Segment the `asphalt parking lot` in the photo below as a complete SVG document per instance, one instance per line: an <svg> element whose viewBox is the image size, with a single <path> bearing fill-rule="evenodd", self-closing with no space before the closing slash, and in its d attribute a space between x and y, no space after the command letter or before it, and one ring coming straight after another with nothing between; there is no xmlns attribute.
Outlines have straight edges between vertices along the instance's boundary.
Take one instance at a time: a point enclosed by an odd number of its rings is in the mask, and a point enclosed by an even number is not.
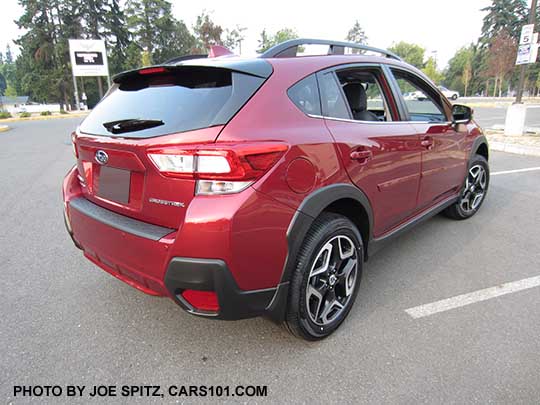
<svg viewBox="0 0 540 405"><path fill-rule="evenodd" d="M64 175L74 163L68 134L81 119L11 122L12 130L0 134L0 191L0 260L3 276L0 329L0 377L3 403L26 403L30 398L14 398L13 385L108 385L137 384L162 385L268 385L268 398L229 398L240 401L298 403L472 403L531 404L540 401L540 287L533 284L505 295L417 318L412 317L406 310L468 293L540 276L540 170L507 172L522 168L540 168L540 158L492 152L491 173L506 172L492 176L489 194L480 212L469 221L455 222L438 215L398 239L367 262L358 299L350 315L339 331L323 342L307 343L289 336L283 329L264 319L224 322L204 320L184 313L170 300L147 296L117 280L84 259L64 231L60 185ZM47 403L68 402L68 398L48 399ZM167 397L154 400L174 403L177 398ZM150 398L132 398L142 403L150 403ZM191 403L195 398L183 398L179 401ZM111 397L100 402L113 402Z"/></svg>

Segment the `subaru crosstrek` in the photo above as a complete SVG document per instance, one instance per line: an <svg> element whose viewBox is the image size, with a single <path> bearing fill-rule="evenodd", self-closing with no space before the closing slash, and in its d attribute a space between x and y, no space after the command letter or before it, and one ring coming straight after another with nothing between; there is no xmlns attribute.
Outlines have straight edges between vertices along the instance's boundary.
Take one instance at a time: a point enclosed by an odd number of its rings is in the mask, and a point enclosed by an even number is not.
<svg viewBox="0 0 540 405"><path fill-rule="evenodd" d="M145 293L169 297L189 313L208 318L232 320L262 315L284 324L293 334L312 341L328 336L343 322L355 301L365 261L386 242L418 222L441 212L454 219L466 219L476 214L483 202L489 186L488 145L469 107L451 104L424 74L388 51L349 43L300 39L281 43L255 58L231 56L224 48L214 47L208 57L181 57L161 65L125 72L114 77L113 86L72 136L77 163L64 179L63 190L66 226L76 246L82 249L85 257L114 276ZM328 47L324 55L297 56L311 44ZM421 101L402 96L421 91L427 98Z"/></svg>

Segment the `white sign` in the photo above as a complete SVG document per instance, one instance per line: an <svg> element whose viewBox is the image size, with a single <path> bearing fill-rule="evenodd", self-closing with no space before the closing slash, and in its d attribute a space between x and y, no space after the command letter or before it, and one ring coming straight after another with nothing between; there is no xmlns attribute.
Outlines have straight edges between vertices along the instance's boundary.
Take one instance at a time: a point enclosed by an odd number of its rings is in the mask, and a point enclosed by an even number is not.
<svg viewBox="0 0 540 405"><path fill-rule="evenodd" d="M532 50L532 46L530 45L520 45L518 49L518 51L516 61L516 65L528 64L530 62Z"/></svg>
<svg viewBox="0 0 540 405"><path fill-rule="evenodd" d="M70 57L74 76L108 76L108 64L105 44L104 40L79 40L69 39Z"/></svg>
<svg viewBox="0 0 540 405"><path fill-rule="evenodd" d="M533 39L534 28L534 24L527 24L522 27L522 28L519 45L527 45L532 43Z"/></svg>

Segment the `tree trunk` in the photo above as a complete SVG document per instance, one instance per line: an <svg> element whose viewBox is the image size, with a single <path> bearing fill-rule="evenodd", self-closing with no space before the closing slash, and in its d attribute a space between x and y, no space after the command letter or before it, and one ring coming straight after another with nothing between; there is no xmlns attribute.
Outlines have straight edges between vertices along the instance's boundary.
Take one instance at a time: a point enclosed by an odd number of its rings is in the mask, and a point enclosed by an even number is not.
<svg viewBox="0 0 540 405"><path fill-rule="evenodd" d="M100 99L100 101L103 97L103 87L101 75L97 77L98 88Z"/></svg>

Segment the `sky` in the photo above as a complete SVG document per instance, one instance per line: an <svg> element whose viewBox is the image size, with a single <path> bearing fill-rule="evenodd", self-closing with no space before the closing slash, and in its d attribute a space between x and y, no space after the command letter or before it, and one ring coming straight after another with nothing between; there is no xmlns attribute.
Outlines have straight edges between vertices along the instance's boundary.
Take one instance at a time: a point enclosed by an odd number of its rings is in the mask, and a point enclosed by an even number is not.
<svg viewBox="0 0 540 405"><path fill-rule="evenodd" d="M297 0L275 0L260 2L231 0L227 1L209 0L172 0L174 16L191 27L202 10L209 12L215 22L225 28L246 27L245 39L242 45L242 54L253 54L257 48L260 32L264 29L271 33L285 27L294 28L301 37L340 40L344 40L348 31L354 24L357 19L368 37L368 44L375 47L386 48L399 41L416 43L426 48L426 57L436 56L439 68L444 68L449 60L459 48L477 40L481 32L482 22L485 12L479 11L490 4L491 0L380 0L376 1L354 0L336 0L332 2ZM4 50L8 42L14 48L12 40L20 36L21 32L13 21L21 15L22 11L16 0L0 0L2 4L2 13L0 13L0 51Z"/></svg>

